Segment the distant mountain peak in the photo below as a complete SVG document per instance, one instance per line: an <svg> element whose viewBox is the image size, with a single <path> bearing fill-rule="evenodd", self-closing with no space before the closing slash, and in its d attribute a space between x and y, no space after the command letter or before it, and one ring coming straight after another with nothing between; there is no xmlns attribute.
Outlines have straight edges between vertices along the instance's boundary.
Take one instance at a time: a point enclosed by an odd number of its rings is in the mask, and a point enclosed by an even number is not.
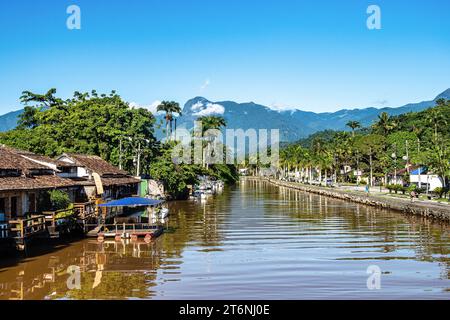
<svg viewBox="0 0 450 320"><path fill-rule="evenodd" d="M449 99L450 101L450 88L446 90L440 94L435 98L435 100L442 99L440 98Z"/></svg>
<svg viewBox="0 0 450 320"><path fill-rule="evenodd" d="M188 100L185 104L186 105L192 105L199 102L205 103L209 103L210 101L204 97L200 96L198 96Z"/></svg>
<svg viewBox="0 0 450 320"><path fill-rule="evenodd" d="M386 108L379 109L371 107L367 108L351 109L347 108L334 112L317 113L310 111L303 111L297 108L292 110L286 109L279 110L253 102L240 103L232 101L212 101L200 95L187 101L183 109L182 116L177 119L179 128L183 127L188 129L192 128L195 119L201 116L208 116L212 115L223 116L227 122L227 128L242 129L280 129L280 141L295 141L321 130L350 130L346 125L348 121L359 121L362 126L370 126L380 113L384 111L393 116L410 112L417 112L436 106L436 100L409 104L395 108ZM0 117L0 132L12 129L17 126L17 119L24 110L19 110ZM436 99L444 98L450 100L450 89L447 89L436 97ZM158 131L159 137L165 136ZM164 115L156 115L163 119Z"/></svg>

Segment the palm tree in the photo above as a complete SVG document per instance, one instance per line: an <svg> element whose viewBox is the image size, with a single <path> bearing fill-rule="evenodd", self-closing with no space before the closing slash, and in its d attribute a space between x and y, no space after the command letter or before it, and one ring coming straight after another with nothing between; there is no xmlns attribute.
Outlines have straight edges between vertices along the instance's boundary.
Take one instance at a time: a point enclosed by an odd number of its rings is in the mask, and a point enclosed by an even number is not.
<svg viewBox="0 0 450 320"><path fill-rule="evenodd" d="M378 116L378 122L373 125L374 128L379 130L384 134L382 135L387 136L397 125L392 119L389 115L388 113L384 112L379 115Z"/></svg>
<svg viewBox="0 0 450 320"><path fill-rule="evenodd" d="M348 132L338 132L335 137L334 141L333 152L334 163L335 175L335 180L337 180L337 175L341 168L343 168L348 165L352 157L352 150L350 138Z"/></svg>
<svg viewBox="0 0 450 320"><path fill-rule="evenodd" d="M441 110L438 108L433 108L428 111L428 112L426 116L426 120L430 125L434 126L434 135L435 143L437 142L438 138L438 129L439 125L447 125L447 122L445 117Z"/></svg>
<svg viewBox="0 0 450 320"><path fill-rule="evenodd" d="M221 116L203 116L196 119L202 123L202 136L206 131L211 130L220 130L221 128L226 126L226 120ZM208 167L208 164L205 163L206 157L206 149L205 147L203 154L203 162L204 166ZM206 143L206 147L209 147L213 140L211 140L212 137L208 136L207 139Z"/></svg>
<svg viewBox="0 0 450 320"><path fill-rule="evenodd" d="M159 105L157 107L157 111L163 111L167 114L165 115L166 123L166 139L168 142L172 131L172 123L174 119L172 114L176 113L181 116L181 109L178 103L173 101L164 101Z"/></svg>
<svg viewBox="0 0 450 320"><path fill-rule="evenodd" d="M424 128L421 126L419 126L413 125L412 130L412 132L416 135L417 139L417 153L419 157L420 151L421 138L424 132Z"/></svg>
<svg viewBox="0 0 450 320"><path fill-rule="evenodd" d="M347 122L346 126L352 129L352 137L354 137L355 129L360 128L361 128L361 126L360 122L356 121L351 121Z"/></svg>
<svg viewBox="0 0 450 320"><path fill-rule="evenodd" d="M212 129L216 129L220 130L221 127L225 127L226 125L226 120L221 116L203 116L196 119L202 123L202 133L204 133L208 130Z"/></svg>

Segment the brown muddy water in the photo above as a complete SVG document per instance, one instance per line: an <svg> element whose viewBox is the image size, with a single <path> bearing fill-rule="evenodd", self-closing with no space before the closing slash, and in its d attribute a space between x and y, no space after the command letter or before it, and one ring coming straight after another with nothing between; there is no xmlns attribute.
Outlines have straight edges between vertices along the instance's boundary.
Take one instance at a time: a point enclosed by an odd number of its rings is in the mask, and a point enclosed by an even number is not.
<svg viewBox="0 0 450 320"><path fill-rule="evenodd" d="M152 243L130 243L110 241L103 243L87 239L55 245L36 245L26 258L0 258L0 299L410 299L450 299L450 227L397 213L273 186L264 181L241 181L238 185L224 189L223 193L203 202L186 201L170 203L170 217L166 233ZM367 273L368 269L381 271L380 275ZM73 275L67 273L68 269L75 271Z"/></svg>

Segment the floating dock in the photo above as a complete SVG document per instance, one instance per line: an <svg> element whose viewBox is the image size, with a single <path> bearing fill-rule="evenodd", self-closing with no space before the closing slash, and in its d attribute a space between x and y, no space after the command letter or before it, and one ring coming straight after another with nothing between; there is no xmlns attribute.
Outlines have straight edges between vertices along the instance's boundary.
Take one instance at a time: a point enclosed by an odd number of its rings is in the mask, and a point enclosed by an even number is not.
<svg viewBox="0 0 450 320"><path fill-rule="evenodd" d="M98 241L103 241L107 238L113 238L118 241L125 239L137 240L139 238L144 238L144 240L149 241L158 237L163 233L163 227L159 225L155 225L142 223L125 224L104 225L98 226L87 233L87 237L96 237Z"/></svg>

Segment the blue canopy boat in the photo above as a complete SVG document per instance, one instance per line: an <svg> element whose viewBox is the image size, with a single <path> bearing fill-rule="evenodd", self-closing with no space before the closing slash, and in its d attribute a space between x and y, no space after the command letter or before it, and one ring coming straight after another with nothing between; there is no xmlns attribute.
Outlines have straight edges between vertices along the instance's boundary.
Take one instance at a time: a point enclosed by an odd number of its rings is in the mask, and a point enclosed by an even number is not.
<svg viewBox="0 0 450 320"><path fill-rule="evenodd" d="M122 199L114 200L97 206L100 208L109 208L116 213L107 217L105 216L104 223L102 223L96 228L87 234L90 236L96 236L101 241L106 237L113 237L117 240L125 238L136 238L139 236L143 236L149 240L161 234L163 229L161 225L155 224L158 220L153 209L160 206L164 201L153 199L138 197L130 197ZM132 208L136 209L141 208L147 208L143 211L135 210L130 215L139 218L131 222L126 220L130 217L126 218L119 218L123 213L123 207L124 208ZM159 218L163 217L164 219L168 214L168 208L163 208L158 211ZM106 223L106 219L115 218L113 223ZM141 218L147 218L149 222L145 223L141 222ZM149 212L150 207L152 212ZM122 214L119 213L119 209L122 213Z"/></svg>
<svg viewBox="0 0 450 320"><path fill-rule="evenodd" d="M99 207L150 207L154 207L159 205L163 203L165 201L146 198L138 197L127 197L129 198L125 198L108 202L109 203L100 204Z"/></svg>

